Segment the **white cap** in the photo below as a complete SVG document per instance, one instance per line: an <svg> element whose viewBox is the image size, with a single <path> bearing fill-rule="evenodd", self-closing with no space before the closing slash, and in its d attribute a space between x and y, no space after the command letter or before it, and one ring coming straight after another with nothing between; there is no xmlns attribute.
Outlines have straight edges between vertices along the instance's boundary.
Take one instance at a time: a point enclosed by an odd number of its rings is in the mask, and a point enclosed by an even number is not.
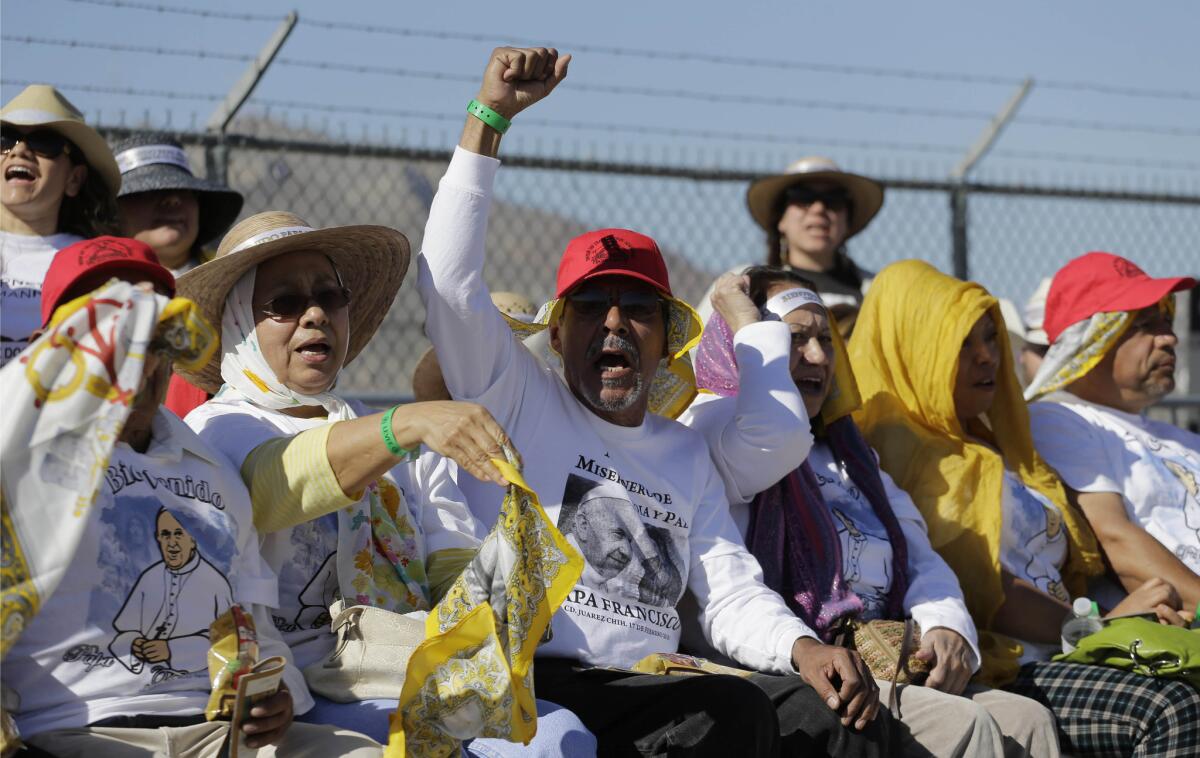
<svg viewBox="0 0 1200 758"><path fill-rule="evenodd" d="M1025 340L1025 326L1020 314L1013 302L1005 298L999 298L998 302L1001 313L1005 323L1006 330L1014 337L1023 341Z"/></svg>
<svg viewBox="0 0 1200 758"><path fill-rule="evenodd" d="M1072 604L1072 608L1073 612L1076 617L1084 618L1091 615L1093 607L1093 603L1089 598L1081 596L1076 598Z"/></svg>
<svg viewBox="0 0 1200 758"><path fill-rule="evenodd" d="M1045 306L1052 279L1048 277L1043 278L1027 302L1024 309L1024 318L1026 325L1026 332L1025 339L1029 342L1040 345L1049 345L1049 340L1044 329L1044 320Z"/></svg>

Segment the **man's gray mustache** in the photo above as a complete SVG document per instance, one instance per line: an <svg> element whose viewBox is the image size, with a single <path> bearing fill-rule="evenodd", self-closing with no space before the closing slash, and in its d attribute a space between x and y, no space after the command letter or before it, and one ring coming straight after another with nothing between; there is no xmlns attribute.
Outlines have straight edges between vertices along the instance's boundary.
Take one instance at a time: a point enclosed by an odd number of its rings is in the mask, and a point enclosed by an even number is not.
<svg viewBox="0 0 1200 758"><path fill-rule="evenodd" d="M599 358L603 350L607 349L620 351L626 355L635 371L640 369L640 354L636 345L629 340L615 334L608 334L602 339L598 339L589 347L585 356L587 361L591 362Z"/></svg>

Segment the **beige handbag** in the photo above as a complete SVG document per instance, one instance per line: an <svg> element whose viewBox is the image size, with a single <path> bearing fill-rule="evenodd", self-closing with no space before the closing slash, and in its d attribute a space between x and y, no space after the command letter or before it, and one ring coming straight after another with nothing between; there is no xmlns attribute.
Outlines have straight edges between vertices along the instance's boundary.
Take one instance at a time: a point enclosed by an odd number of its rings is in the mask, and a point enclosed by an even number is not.
<svg viewBox="0 0 1200 758"><path fill-rule="evenodd" d="M361 605L346 606L340 599L330 607L332 632L338 637L335 647L325 659L306 667L303 672L309 687L312 691L336 702L351 702L369 699L398 699L403 686L408 662L413 652L425 637L425 613L403 615L379 608Z"/></svg>
<svg viewBox="0 0 1200 758"><path fill-rule="evenodd" d="M887 705L896 714L900 684L922 685L933 666L915 655L920 649L921 631L919 626L912 618L903 621L881 620L862 621L845 618L842 628L835 637L834 643L857 651L874 678L891 682L892 686Z"/></svg>

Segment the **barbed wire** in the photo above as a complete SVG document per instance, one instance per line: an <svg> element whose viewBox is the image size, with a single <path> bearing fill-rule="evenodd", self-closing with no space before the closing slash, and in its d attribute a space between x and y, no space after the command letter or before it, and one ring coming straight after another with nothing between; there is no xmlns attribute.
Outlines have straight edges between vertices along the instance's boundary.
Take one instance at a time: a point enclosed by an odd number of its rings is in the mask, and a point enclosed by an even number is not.
<svg viewBox="0 0 1200 758"><path fill-rule="evenodd" d="M654 126L638 124L523 117L521 124L547 128L737 142L750 141L767 144L800 145L804 144L872 150L887 150L933 154L962 154L963 148L957 145L915 142L856 140L834 137L777 134L756 132ZM462 121L462 114L369 106L346 105L254 97L248 103L262 108L392 117L451 122ZM1025 160L1045 160L1063 163L1085 163L1111 166L1195 171L1200 170L1200 163L1184 161L1162 161L1145 158L1104 156L1047 151L999 149L993 152L993 156ZM222 95L85 84L59 84L60 88L69 91L214 102L224 99ZM27 86L35 81L3 78L0 83L9 86Z"/></svg>
<svg viewBox="0 0 1200 758"><path fill-rule="evenodd" d="M270 14L260 14L200 9L143 2L131 2L124 0L66 0L67 2L122 9L150 11L166 14L177 14L198 17L245 21L272 21L277 22L282 20L282 16Z"/></svg>
<svg viewBox="0 0 1200 758"><path fill-rule="evenodd" d="M1020 77L817 62L675 50L663 50L562 41L557 46L576 52L683 62L694 62L819 73L968 84L1015 86L1024 81ZM477 42L496 44L503 40L511 43L539 45L543 42L510 35L448 31L310 18L301 16L299 24L324 29L383 35ZM1200 101L1200 91L1172 90L1112 85L1098 82L1039 79L1036 84L1039 88L1153 99L1175 99ZM243 21L280 21L283 17L274 15L204 10L129 0L65 0L69 2L107 7Z"/></svg>
<svg viewBox="0 0 1200 758"><path fill-rule="evenodd" d="M164 56L191 57L201 59L214 59L247 62L255 60L254 56L245 54L218 52L196 49L167 48L143 45L133 45L126 43L110 43L80 40L69 40L4 34L0 37L2 41L26 44L102 50L113 52L132 52Z"/></svg>
<svg viewBox="0 0 1200 758"><path fill-rule="evenodd" d="M842 138L667 127L657 127L640 124L614 123L523 117L521 123L525 125L585 131L595 131L719 140L744 141L794 145L805 143L856 148L933 153L960 154L964 149L956 145L887 141L852 140ZM248 104L271 109L288 109L332 113L346 113L457 122L463 119L462 114L367 106L342 105L257 97L250 100ZM221 101L223 95L86 84L59 83L58 88L70 92L85 92L99 94L114 94L136 97L160 97L178 100ZM32 80L2 78L0 84L11 86L25 86L36 83Z"/></svg>
<svg viewBox="0 0 1200 758"><path fill-rule="evenodd" d="M152 97L176 100L219 101L225 98L222 94L190 93L173 90L161 90L86 84L57 84L58 88L63 90L103 94L113 94L138 97ZM27 86L31 84L40 83L32 80L4 78L0 80L0 85L11 86Z"/></svg>
<svg viewBox="0 0 1200 758"><path fill-rule="evenodd" d="M667 98L709 103L726 103L911 117L980 121L992 118L992 112L789 97L790 96L706 92L702 91L579 82L572 82L571 91L655 98ZM476 83L478 74L459 74L442 71L280 57L274 63L287 67L469 83ZM240 61L252 61L254 56L192 49L182 49L25 36L4 35L3 40L20 43L108 50L112 51ZM1014 121L1020 125L1180 137L1200 137L1200 128L1105 122L1019 115ZM82 2L99 2L103 0L78 0Z"/></svg>
<svg viewBox="0 0 1200 758"><path fill-rule="evenodd" d="M583 131L596 131L671 137L684 137L711 140L748 141L789 145L812 144L853 148L935 153L962 154L963 148L954 145L905 142L850 140L843 138L668 127L660 127L638 124L552 119L522 116L522 125ZM367 115L404 117L441 121L461 122L464 115L364 106L348 106L275 99L254 99L250 103L268 107L334 113L355 113Z"/></svg>

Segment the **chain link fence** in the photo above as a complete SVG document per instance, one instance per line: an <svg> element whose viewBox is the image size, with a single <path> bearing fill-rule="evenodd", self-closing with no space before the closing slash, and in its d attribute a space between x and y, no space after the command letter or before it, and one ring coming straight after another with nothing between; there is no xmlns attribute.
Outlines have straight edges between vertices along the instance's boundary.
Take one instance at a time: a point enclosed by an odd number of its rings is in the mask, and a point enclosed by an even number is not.
<svg viewBox="0 0 1200 758"><path fill-rule="evenodd" d="M1200 273L1200 195L1138 193L988 184L953 185L947 182L889 178L884 209L847 247L858 264L874 271L902 258L923 258L949 273L966 263L970 277L1021 306L1042 277L1049 276L1070 258L1089 250L1109 250L1129 256L1153 275ZM493 291L511 290L539 303L551 297L558 258L568 239L591 228L613 226L639 229L658 240L665 254L676 294L695 304L718 272L762 260L765 253L764 236L746 212L744 197L748 181L760 172L698 169L647 164L505 155L489 226L487 282ZM450 151L374 146L292 132L281 138L260 125L257 135L180 134L195 167L208 166L209 176L224 174L227 182L247 197L243 216L269 209L291 210L315 226L379 223L402 230L418 252L429 207ZM415 290L415 262L397 299L372 343L345 371L338 387L343 394L376 399L401 398L411 394L411 372L428 345L423 329L423 309ZM952 232L952 192L966 191L967 249L955 251ZM1181 315L1180 327L1198 332L1195 297ZM1187 361L1181 361L1181 392L1188 393ZM110 140L123 135L126 129L107 129Z"/></svg>

